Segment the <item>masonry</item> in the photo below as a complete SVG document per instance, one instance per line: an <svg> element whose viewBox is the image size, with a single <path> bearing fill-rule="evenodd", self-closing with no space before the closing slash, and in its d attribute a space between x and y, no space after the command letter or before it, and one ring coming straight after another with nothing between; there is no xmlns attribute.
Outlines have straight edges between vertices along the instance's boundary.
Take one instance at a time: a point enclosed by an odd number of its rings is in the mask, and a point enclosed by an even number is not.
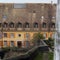
<svg viewBox="0 0 60 60"><path fill-rule="evenodd" d="M33 37L33 34L39 32L44 35L44 36L47 41L48 37L54 37L55 29L56 14L56 4L46 4L38 3L40 4L34 3L36 4L31 3L27 4L14 4L10 3L12 4L9 4L5 3L7 4L0 3L0 47L11 47L9 46L14 47L12 46L25 47L33 44L32 43L31 41Z"/></svg>

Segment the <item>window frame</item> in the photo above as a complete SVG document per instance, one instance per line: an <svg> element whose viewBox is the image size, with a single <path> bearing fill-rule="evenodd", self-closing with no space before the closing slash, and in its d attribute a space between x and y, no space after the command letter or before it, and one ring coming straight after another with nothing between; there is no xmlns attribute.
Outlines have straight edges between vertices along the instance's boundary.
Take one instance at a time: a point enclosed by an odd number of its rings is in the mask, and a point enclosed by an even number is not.
<svg viewBox="0 0 60 60"><path fill-rule="evenodd" d="M38 23L35 22L33 25L34 25L34 28L38 28Z"/></svg>

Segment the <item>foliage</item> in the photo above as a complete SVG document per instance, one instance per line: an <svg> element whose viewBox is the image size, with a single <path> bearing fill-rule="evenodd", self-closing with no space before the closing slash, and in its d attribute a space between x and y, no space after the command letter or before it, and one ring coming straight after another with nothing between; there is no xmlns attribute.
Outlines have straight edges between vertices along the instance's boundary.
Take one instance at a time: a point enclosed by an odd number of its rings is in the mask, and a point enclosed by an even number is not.
<svg viewBox="0 0 60 60"><path fill-rule="evenodd" d="M54 46L54 39L52 38L48 38L49 44L50 46Z"/></svg>
<svg viewBox="0 0 60 60"><path fill-rule="evenodd" d="M35 60L47 60L43 58L44 56L44 52L40 52L38 54L34 59ZM53 60L53 53L51 52L45 52L48 56L46 56L48 60Z"/></svg>
<svg viewBox="0 0 60 60"><path fill-rule="evenodd" d="M33 59L36 60L43 60L43 53L40 53L39 51L38 55Z"/></svg>
<svg viewBox="0 0 60 60"><path fill-rule="evenodd" d="M49 60L53 60L53 53L51 52L49 52L48 55Z"/></svg>
<svg viewBox="0 0 60 60"><path fill-rule="evenodd" d="M33 40L32 38L33 43L38 44L39 44L40 40L44 39L44 38L43 34L39 33L35 33L33 36Z"/></svg>
<svg viewBox="0 0 60 60"><path fill-rule="evenodd" d="M2 47L2 51L5 51L6 52L10 50L10 48L8 47Z"/></svg>

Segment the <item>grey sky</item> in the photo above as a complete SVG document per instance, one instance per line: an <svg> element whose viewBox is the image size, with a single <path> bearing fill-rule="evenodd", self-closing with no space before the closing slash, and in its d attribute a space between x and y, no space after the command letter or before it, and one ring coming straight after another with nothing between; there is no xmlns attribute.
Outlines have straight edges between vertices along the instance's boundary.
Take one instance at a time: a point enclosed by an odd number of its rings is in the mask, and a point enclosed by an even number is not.
<svg viewBox="0 0 60 60"><path fill-rule="evenodd" d="M0 3L51 3L51 1L53 1L53 3L57 3L57 0L4 0L0 0Z"/></svg>

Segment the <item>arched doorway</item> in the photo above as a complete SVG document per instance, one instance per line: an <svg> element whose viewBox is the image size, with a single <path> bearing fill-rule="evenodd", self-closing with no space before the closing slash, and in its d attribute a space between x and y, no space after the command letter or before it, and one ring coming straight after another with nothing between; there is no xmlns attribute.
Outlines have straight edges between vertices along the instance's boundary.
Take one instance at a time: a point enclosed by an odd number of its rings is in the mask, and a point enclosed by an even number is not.
<svg viewBox="0 0 60 60"><path fill-rule="evenodd" d="M18 41L17 44L18 47L22 47L22 41Z"/></svg>

